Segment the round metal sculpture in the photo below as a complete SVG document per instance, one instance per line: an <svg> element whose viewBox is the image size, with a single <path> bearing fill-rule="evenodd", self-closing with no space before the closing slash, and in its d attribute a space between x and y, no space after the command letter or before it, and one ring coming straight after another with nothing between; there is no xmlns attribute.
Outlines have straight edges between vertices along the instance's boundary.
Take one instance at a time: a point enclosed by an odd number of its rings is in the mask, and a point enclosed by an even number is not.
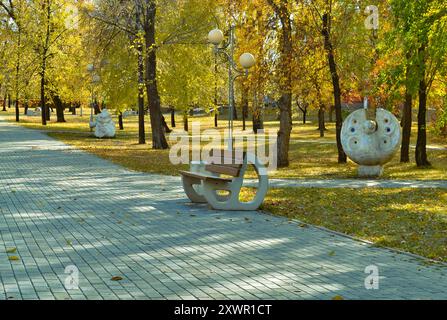
<svg viewBox="0 0 447 320"><path fill-rule="evenodd" d="M359 177L380 177L383 173L383 165L389 162L393 157L398 149L401 138L400 123L393 114L386 110L379 108L376 112L375 120L368 119L368 111L365 109L353 112L344 122L341 135L342 143L345 152L351 160L359 165Z"/></svg>

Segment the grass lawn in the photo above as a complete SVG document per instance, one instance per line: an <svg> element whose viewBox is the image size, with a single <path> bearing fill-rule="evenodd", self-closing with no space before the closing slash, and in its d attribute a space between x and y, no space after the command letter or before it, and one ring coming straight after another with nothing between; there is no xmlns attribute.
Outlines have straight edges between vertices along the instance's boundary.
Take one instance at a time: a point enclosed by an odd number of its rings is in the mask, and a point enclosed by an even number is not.
<svg viewBox="0 0 447 320"><path fill-rule="evenodd" d="M116 139L100 140L92 138L88 126L89 116L80 117L66 114L67 123L59 123L49 122L48 126L44 128L40 125L40 117L33 117L21 116L21 125L29 128L46 130L50 136L114 162L133 170L145 172L175 175L186 167L172 166L169 160L169 151L155 151L150 149L150 132L147 137L148 145L138 145L138 134L137 117L132 117L125 119L125 130L118 132ZM280 169L270 174L272 178L317 179L346 178L355 178L357 167L354 163L350 162L346 165L338 165L335 141L335 130L333 124L328 124L328 130L325 138L320 138L314 123L305 125L296 120L292 134L290 156L291 164L289 168ZM384 179L395 179L440 180L447 179L447 152L443 150L429 150L429 158L434 167L426 169L418 169L413 162L409 164L400 164L398 155L386 167ZM190 121L200 121L202 130L213 128L213 119L209 117L195 117ZM446 147L447 143L442 138L429 135L429 144ZM266 128L278 128L278 121L266 121ZM6 115L9 120L13 121L14 117L12 108L8 113L0 113L0 115ZM225 128L227 123L224 119L219 124L221 131ZM177 117L177 127L182 127L181 117ZM236 121L235 128L241 128L242 124ZM413 135L412 144L416 143Z"/></svg>
<svg viewBox="0 0 447 320"><path fill-rule="evenodd" d="M384 246L398 249L441 261L447 262L447 191L438 189L382 189L378 188L358 189L283 188L270 190L262 209L277 215L299 220L305 223L320 226L352 236L370 241L379 246ZM243 197L249 197L254 192L247 188ZM297 226L305 228L306 224Z"/></svg>

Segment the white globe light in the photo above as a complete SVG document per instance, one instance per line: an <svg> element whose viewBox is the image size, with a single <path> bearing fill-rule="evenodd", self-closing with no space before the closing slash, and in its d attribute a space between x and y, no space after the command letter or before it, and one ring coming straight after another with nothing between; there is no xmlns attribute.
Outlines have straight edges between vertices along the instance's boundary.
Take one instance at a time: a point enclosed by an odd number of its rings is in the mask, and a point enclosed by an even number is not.
<svg viewBox="0 0 447 320"><path fill-rule="evenodd" d="M251 53L245 53L240 56L240 62L241 66L245 69L249 69L253 67L256 63L256 59L255 58Z"/></svg>
<svg viewBox="0 0 447 320"><path fill-rule="evenodd" d="M87 67L87 71L89 72L93 72L94 70L94 65L92 64L88 64Z"/></svg>
<svg viewBox="0 0 447 320"><path fill-rule="evenodd" d="M222 31L218 29L213 29L215 30L210 31L208 35L208 39L211 44L218 45L224 40L224 35Z"/></svg>

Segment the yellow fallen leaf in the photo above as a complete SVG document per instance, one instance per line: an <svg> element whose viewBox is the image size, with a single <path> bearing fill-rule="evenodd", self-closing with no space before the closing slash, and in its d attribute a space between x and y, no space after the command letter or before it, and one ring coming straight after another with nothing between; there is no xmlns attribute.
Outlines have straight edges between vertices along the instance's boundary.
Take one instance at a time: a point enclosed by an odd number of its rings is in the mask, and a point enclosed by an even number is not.
<svg viewBox="0 0 447 320"><path fill-rule="evenodd" d="M16 253L17 252L17 248L9 248L11 249L7 249L6 253L11 254Z"/></svg>
<svg viewBox="0 0 447 320"><path fill-rule="evenodd" d="M345 300L342 296L338 295L334 297L333 296L332 300L337 301Z"/></svg>
<svg viewBox="0 0 447 320"><path fill-rule="evenodd" d="M15 256L11 256L7 258L11 261L18 261L21 259L19 257Z"/></svg>

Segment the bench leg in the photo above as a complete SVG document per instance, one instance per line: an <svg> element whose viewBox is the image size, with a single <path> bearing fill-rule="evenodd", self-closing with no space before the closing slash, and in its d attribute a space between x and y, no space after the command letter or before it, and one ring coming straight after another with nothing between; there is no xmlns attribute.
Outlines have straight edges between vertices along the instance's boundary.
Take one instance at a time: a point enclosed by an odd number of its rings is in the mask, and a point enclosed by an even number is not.
<svg viewBox="0 0 447 320"><path fill-rule="evenodd" d="M254 211L258 209L263 202L268 191L268 180L267 176L259 176L259 182L256 195L252 201L248 202L242 202L239 200L242 184L242 180L237 180L230 184L216 183L207 181L203 182L204 197L213 209L227 211ZM225 190L230 192L230 195L226 197L221 197L216 193L221 190Z"/></svg>
<svg viewBox="0 0 447 320"><path fill-rule="evenodd" d="M268 188L269 186L268 182L268 178L266 175L258 176L259 180L256 194L252 201L247 203L242 203L244 206L257 208L253 210L257 210L262 204L268 192Z"/></svg>
<svg viewBox="0 0 447 320"><path fill-rule="evenodd" d="M191 177L182 176L182 181L184 190L189 199L194 203L207 203L207 201L205 197L197 193L193 186L196 185L201 185L201 180L199 179L195 179Z"/></svg>
<svg viewBox="0 0 447 320"><path fill-rule="evenodd" d="M203 181L202 184L204 197L212 208L216 210L231 210L230 205L232 202L233 194L231 184L227 183L211 182L207 181ZM217 194L218 191L227 191L231 193L227 196L222 196Z"/></svg>

